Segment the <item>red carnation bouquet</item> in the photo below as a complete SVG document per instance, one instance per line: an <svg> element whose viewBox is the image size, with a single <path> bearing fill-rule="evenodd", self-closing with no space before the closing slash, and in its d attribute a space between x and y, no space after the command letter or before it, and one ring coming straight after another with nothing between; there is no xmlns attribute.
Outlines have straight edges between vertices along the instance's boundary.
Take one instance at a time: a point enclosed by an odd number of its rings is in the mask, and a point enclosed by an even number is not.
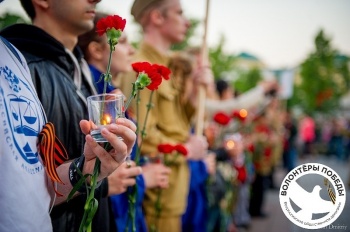
<svg viewBox="0 0 350 232"><path fill-rule="evenodd" d="M154 92L161 84L163 79L169 80L171 72L167 67L161 65L155 64L151 64L147 62L137 62L132 64L133 70L137 72L137 76L136 80L132 85L132 90L131 95L128 100L125 106L125 111L131 103L131 100L136 98L136 101L139 102L140 98L139 91L145 88L151 89L151 94L149 99L149 103L151 103ZM129 201L128 210L128 217L131 221L132 232L136 232L136 205L137 185L130 188L132 188L128 195L128 203ZM149 113L152 107L152 104L147 104L147 110L142 130L140 131L137 126L137 132L138 138L141 138L136 151L135 162L138 166L140 160L142 143L143 143L143 139L146 135L146 125ZM136 107L136 111L138 111L138 107ZM136 112L137 117L139 112ZM130 157L127 160L129 163ZM125 227L128 228L129 224Z"/></svg>
<svg viewBox="0 0 350 232"><path fill-rule="evenodd" d="M179 155L186 156L187 156L188 152L185 146L181 144L171 145L173 144L165 143L167 144L162 144L158 145L158 153L159 151L161 157L160 158L167 167L174 165ZM157 189L157 196L156 201L154 206L155 208L155 221L150 227L150 232L154 232L158 231L158 224L162 209L161 200L162 190L159 186Z"/></svg>
<svg viewBox="0 0 350 232"><path fill-rule="evenodd" d="M174 164L175 163L177 158L179 155L186 156L187 156L188 152L185 146L181 144L172 145L170 144L161 144L159 145L158 146L158 152L162 154L163 156L163 162L166 166L170 166Z"/></svg>
<svg viewBox="0 0 350 232"><path fill-rule="evenodd" d="M229 131L231 120L231 116L223 112L216 112L218 113L214 114L212 119L215 124L214 125L216 129L216 135L214 139L214 146L215 148L220 147L223 145L224 137L225 132Z"/></svg>

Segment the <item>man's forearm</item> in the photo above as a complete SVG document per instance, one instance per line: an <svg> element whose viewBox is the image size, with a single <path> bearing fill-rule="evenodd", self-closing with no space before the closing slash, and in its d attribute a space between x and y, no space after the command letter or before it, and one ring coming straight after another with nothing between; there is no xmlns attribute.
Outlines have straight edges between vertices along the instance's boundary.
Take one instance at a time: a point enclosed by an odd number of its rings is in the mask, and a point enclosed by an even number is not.
<svg viewBox="0 0 350 232"><path fill-rule="evenodd" d="M56 170L63 184L59 183L49 183L48 186L50 193L52 197L52 201L54 201L54 205L56 205L66 201L67 197L73 188L69 178L69 168L72 162L73 161L69 161L60 165ZM60 194L62 194L62 196L57 195L55 199L54 195L55 197L55 192L54 188L56 188L56 191ZM75 195L79 194L80 193L75 193Z"/></svg>

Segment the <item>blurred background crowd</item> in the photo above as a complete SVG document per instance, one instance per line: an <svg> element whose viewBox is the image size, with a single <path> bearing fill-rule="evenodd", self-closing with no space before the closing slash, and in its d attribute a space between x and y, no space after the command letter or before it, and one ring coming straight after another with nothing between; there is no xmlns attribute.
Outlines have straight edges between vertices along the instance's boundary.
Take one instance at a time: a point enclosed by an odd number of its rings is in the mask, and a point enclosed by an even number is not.
<svg viewBox="0 0 350 232"><path fill-rule="evenodd" d="M207 100L205 104L206 115L204 127L204 135L209 148L206 157L195 158L205 164L205 170L193 168L190 174L199 178L190 180L187 210L183 216L183 231L193 231L184 226L205 224L207 231L236 231L250 228L253 218L266 218L270 216L264 210L266 195L270 190L278 190L280 183L276 182L276 172L282 171L286 174L304 160L321 156L335 159L344 163L349 162L350 148L350 56L333 47L332 40L325 30L320 29L314 38L313 51L296 67L285 69L271 69L253 55L245 52L235 55L228 54L224 52L225 40L221 41L217 46L209 48L206 64L210 69L213 81L207 90ZM184 77L194 74L191 69L195 70L201 50L190 42L194 32L202 24L196 19L191 19L185 40L170 47L173 54L170 66L174 75L179 72ZM14 13L8 12L0 16L0 29L15 23L29 23L25 18ZM180 79L179 90L183 94L181 100L186 100L191 94L192 86L187 86L185 78ZM122 90L125 95L129 96L123 88L123 79L116 75L111 83ZM141 41L132 41L133 48L140 49ZM350 186L350 177L343 182ZM133 112L128 112L131 119ZM201 214L205 209L206 215Z"/></svg>

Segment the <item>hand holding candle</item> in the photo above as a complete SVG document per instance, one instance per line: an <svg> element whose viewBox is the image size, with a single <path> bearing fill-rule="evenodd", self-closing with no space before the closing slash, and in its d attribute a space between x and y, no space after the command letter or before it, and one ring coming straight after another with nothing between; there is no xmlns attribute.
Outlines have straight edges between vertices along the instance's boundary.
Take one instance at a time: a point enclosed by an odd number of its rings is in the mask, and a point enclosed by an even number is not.
<svg viewBox="0 0 350 232"><path fill-rule="evenodd" d="M89 120L91 124L92 129L90 133L94 140L98 142L107 142L105 138L101 136L101 129L107 125L115 123L118 118L124 117L124 95L106 94L101 94L99 95L95 95L88 97L88 102Z"/></svg>

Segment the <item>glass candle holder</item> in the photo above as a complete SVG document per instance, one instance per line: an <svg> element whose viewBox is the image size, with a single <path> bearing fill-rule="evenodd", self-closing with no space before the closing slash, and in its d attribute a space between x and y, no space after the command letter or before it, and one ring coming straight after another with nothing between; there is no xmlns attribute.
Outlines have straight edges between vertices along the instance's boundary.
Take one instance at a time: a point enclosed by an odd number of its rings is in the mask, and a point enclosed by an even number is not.
<svg viewBox="0 0 350 232"><path fill-rule="evenodd" d="M115 123L118 118L124 117L124 96L121 94L99 94L97 95L92 95L87 98L89 119L93 129L90 131L90 135L94 138L95 141L100 142L108 142L101 134L101 130L107 125Z"/></svg>

